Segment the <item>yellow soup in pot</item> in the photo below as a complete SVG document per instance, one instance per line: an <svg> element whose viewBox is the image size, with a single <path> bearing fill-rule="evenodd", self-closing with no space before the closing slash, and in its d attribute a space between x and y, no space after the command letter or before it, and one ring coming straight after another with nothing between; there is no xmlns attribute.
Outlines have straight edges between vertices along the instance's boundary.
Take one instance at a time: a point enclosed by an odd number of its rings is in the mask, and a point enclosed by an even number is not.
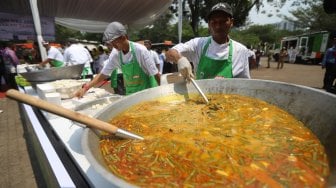
<svg viewBox="0 0 336 188"><path fill-rule="evenodd" d="M209 94L210 104L205 105L200 98L186 100L180 96L163 97L153 101L145 102L135 105L112 119L111 124L145 137L144 141L112 138L101 139L100 148L107 165L113 174L132 184L144 187L261 187L311 187L324 187L329 173L328 160L322 145L313 133L291 115L279 108L258 99L239 95Z"/></svg>

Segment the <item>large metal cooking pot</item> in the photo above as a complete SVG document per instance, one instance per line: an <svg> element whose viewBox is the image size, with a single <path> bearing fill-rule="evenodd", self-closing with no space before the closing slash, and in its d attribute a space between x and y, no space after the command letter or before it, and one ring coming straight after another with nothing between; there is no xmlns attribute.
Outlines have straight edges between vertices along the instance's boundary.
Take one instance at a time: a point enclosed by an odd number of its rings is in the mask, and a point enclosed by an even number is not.
<svg viewBox="0 0 336 188"><path fill-rule="evenodd" d="M294 115L299 120L303 122L319 139L324 146L330 161L331 176L328 181L328 185L332 186L336 186L336 96L323 91L307 87L280 82L261 80L236 79L222 80L196 80L200 87L205 93L220 93L237 94L254 97L266 101L279 107ZM188 93L198 93L192 84L178 83L180 84L171 84L145 90L123 98L115 103L107 107L95 116L105 122L110 120L119 113L137 103L155 98L177 93L188 97ZM82 143L83 151L93 167L98 172L111 183L111 186L120 187L133 187L131 185L112 174L105 166L104 162L100 153L98 144L99 142L97 135L90 129L86 129L82 137Z"/></svg>
<svg viewBox="0 0 336 188"><path fill-rule="evenodd" d="M84 67L84 64L78 64L76 65L60 67L55 67L47 69L37 70L29 72L21 73L19 74L21 75L29 82L34 86L37 84L47 82L64 79L76 79L80 78Z"/></svg>

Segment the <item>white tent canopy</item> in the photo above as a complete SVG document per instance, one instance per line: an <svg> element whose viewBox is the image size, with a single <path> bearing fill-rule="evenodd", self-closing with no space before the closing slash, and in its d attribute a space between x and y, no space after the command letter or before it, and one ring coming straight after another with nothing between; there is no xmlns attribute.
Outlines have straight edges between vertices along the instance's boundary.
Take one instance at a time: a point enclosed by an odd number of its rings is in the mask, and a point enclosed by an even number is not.
<svg viewBox="0 0 336 188"><path fill-rule="evenodd" d="M103 33L105 29L108 24L108 22L96 21L85 20L68 18L60 18L56 17L55 19L55 23L71 29L83 31L93 33Z"/></svg>
<svg viewBox="0 0 336 188"><path fill-rule="evenodd" d="M40 20L39 16L55 17L56 23L74 29L82 31L98 33L102 33L109 22L118 21L129 26L136 27L144 26L153 22L162 13L168 8L172 1L170 0L147 0L143 1L139 0L28 0L0 0L0 12L29 15L33 15L34 24L40 49L43 49L41 45L42 36ZM44 60L46 55L45 51L41 50L41 55Z"/></svg>
<svg viewBox="0 0 336 188"><path fill-rule="evenodd" d="M36 0L39 16L55 17L55 23L78 30L83 31L100 33L104 31L106 25L113 21L118 21L129 26L136 27L144 26L151 23L162 13L168 8L172 1L170 0L92 0ZM29 0L0 0L0 12L19 14L31 15L32 11Z"/></svg>

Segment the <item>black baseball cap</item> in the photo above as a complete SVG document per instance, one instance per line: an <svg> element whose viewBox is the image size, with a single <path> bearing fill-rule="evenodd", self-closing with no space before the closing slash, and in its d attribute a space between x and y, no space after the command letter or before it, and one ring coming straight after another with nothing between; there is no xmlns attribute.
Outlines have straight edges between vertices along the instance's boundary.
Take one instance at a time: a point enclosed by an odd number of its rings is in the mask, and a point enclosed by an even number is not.
<svg viewBox="0 0 336 188"><path fill-rule="evenodd" d="M212 7L207 17L207 20L209 20L209 19L214 12L216 12L220 11L224 12L230 16L233 17L232 9L230 5L226 3L218 3Z"/></svg>
<svg viewBox="0 0 336 188"><path fill-rule="evenodd" d="M151 41L149 40L144 40L144 44L146 44L151 45Z"/></svg>

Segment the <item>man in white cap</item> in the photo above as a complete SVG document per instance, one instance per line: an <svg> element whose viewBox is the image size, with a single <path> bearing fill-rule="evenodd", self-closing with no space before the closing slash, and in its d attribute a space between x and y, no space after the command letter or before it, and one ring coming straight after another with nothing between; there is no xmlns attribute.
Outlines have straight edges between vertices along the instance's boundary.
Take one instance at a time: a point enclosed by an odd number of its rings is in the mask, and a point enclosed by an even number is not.
<svg viewBox="0 0 336 188"><path fill-rule="evenodd" d="M63 67L65 65L64 62L64 58L61 52L55 47L50 45L49 42L43 41L42 40L42 45L46 48L47 52L47 59L46 59L40 63L39 62L39 66L43 66L47 64L48 62L51 66L56 67Z"/></svg>
<svg viewBox="0 0 336 188"><path fill-rule="evenodd" d="M249 60L248 62L249 53L248 49L243 45L231 39L229 35L230 30L233 25L233 15L231 6L226 3L219 3L213 6L207 17L208 25L211 36L207 37L194 38L187 42L176 45L166 53L167 60L171 62L177 63L179 72L189 81L194 77L194 73L196 73L196 79L228 78L250 78L249 69ZM190 62L192 62L195 68L193 73Z"/></svg>
<svg viewBox="0 0 336 188"><path fill-rule="evenodd" d="M160 74L149 52L145 46L128 40L126 29L121 23L117 22L111 22L107 27L104 33L103 40L108 47L114 47L110 54L109 59L99 74L91 81L83 85L83 87L75 93L75 97L82 97L88 89L107 78L108 78L115 69L120 68L123 74L126 91L126 95L127 95L149 88L157 86L160 81Z"/></svg>
<svg viewBox="0 0 336 188"><path fill-rule="evenodd" d="M69 38L68 41L68 43L69 47L65 49L64 54L64 62L65 62L69 65L71 65L84 64L84 68L82 74L83 77L89 76L93 74L90 64L93 60L90 53L83 45L79 44L78 44L77 40L73 38Z"/></svg>

